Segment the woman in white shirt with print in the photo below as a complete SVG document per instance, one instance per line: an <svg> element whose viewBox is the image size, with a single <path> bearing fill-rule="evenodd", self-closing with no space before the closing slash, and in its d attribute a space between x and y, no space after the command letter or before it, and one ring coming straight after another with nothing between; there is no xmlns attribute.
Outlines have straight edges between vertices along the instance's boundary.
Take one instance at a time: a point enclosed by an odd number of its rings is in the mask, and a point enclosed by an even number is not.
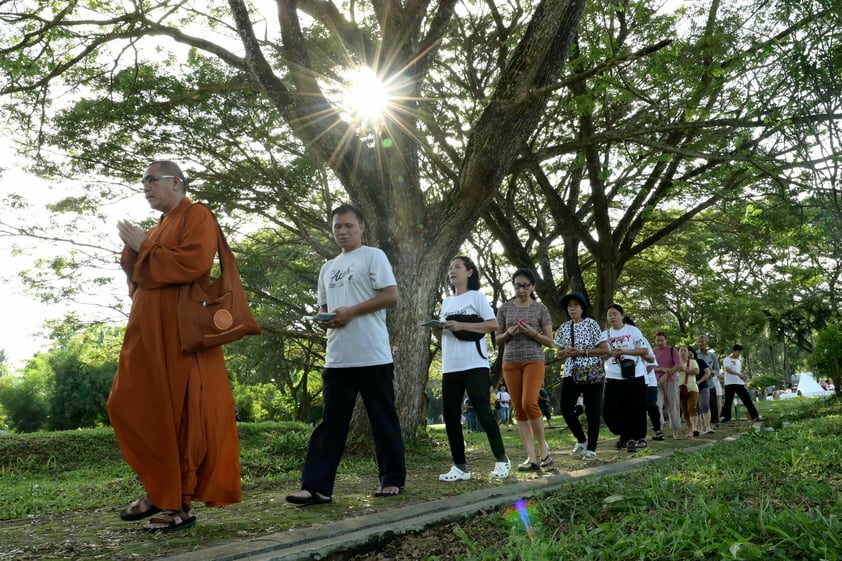
<svg viewBox="0 0 842 561"><path fill-rule="evenodd" d="M618 449L626 448L629 453L636 453L638 440L645 440L647 427L646 420L646 362L643 357L649 354L644 337L638 328L624 323L624 311L621 305L611 304L607 311L607 319L609 326L605 333L609 349L605 362L606 382L603 401L603 413L606 425L612 433L620 437L614 447ZM621 362L625 359L633 360L635 364L633 377L627 378L622 375Z"/></svg>

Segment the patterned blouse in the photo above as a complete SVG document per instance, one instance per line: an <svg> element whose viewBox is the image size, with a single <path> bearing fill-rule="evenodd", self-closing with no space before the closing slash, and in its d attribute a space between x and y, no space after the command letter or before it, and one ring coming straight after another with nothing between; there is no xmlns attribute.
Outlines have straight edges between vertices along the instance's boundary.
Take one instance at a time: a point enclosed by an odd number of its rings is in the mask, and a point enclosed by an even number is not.
<svg viewBox="0 0 842 561"><path fill-rule="evenodd" d="M571 321L562 324L557 331L555 342L560 347L573 347L583 350L590 350L596 348L601 342L606 341L604 332L593 318L585 318L580 322L575 324ZM587 367L596 367L600 365L602 359L595 357L567 357L565 363L565 376L570 375L574 366ZM573 342L571 346L571 326L575 326L573 334Z"/></svg>
<svg viewBox="0 0 842 561"><path fill-rule="evenodd" d="M544 327L552 324L548 309L544 304L534 301L524 307L519 307L512 301L508 301L501 306L497 314L498 325L502 330L506 330L517 324L519 320L526 320L531 327L540 333ZM503 356L503 362L514 362L545 361L544 349L542 345L526 334L519 333L506 341Z"/></svg>

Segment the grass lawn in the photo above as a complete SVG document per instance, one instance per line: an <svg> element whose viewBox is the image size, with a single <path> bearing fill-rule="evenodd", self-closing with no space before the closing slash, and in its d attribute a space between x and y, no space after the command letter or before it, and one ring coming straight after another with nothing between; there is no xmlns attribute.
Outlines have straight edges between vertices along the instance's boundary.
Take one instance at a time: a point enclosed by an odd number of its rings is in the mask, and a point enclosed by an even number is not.
<svg viewBox="0 0 842 561"><path fill-rule="evenodd" d="M682 454L626 475L574 483L568 491L529 504L530 533L519 516L504 512L473 521L458 530L464 559L557 559L562 551L571 559L841 559L838 436L842 427L842 407L839 403L798 398L757 403L770 429L755 433L745 421L726 425L714 435L698 439L660 442L640 454L690 447L703 440L719 440L736 432L749 434L690 455ZM474 480L446 485L436 479L451 466L443 427L434 426L407 447L408 477L406 490L399 498L385 499L370 496L376 485L376 466L367 441L352 442L340 468L333 505L301 509L285 504L283 496L296 489L310 428L296 423L240 424L244 503L218 509L196 507L197 528L175 535L151 536L141 530L141 523L122 523L117 512L142 495L142 487L122 461L110 429L0 436L0 560L97 559L149 559L235 540L355 516L476 489L507 484L488 477L494 464L483 433L465 434ZM581 468L581 463L566 454L574 442L564 428L546 432L556 460L551 473ZM612 437L605 430L598 454L601 462L623 461L629 455L613 450ZM516 430L502 432L513 464L525 458ZM515 473L509 481L541 476ZM500 549L500 543L511 543L518 547Z"/></svg>

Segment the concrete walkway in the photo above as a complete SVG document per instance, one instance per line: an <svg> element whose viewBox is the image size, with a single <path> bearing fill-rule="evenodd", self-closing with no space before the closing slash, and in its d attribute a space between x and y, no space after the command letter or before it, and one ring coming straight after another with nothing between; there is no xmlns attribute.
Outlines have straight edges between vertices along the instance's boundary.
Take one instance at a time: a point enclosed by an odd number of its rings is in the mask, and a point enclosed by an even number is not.
<svg viewBox="0 0 842 561"><path fill-rule="evenodd" d="M332 555L384 542L395 537L460 520L511 505L517 500L554 493L564 486L584 477L601 477L635 470L641 466L673 455L673 450L551 476L410 505L372 514L250 539L169 557L163 561L292 561L328 558ZM713 446L716 440L684 449L680 453L690 453Z"/></svg>

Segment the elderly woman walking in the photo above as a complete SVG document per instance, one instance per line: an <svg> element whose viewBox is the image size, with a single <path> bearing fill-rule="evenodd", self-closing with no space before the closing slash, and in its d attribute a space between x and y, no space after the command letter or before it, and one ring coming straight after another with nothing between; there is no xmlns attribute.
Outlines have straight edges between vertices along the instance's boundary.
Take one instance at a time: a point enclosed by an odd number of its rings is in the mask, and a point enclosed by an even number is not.
<svg viewBox="0 0 842 561"><path fill-rule="evenodd" d="M588 304L585 295L574 292L563 297L561 302L571 320L558 327L555 343L561 356L565 357L564 375L562 380L561 413L571 432L577 441L571 453L572 457L581 457L586 464L596 460L596 451L600 427L601 405L605 376L600 357L604 356L609 350L604 335L596 321L588 317ZM580 395L583 399L588 430L586 435L575 408Z"/></svg>

